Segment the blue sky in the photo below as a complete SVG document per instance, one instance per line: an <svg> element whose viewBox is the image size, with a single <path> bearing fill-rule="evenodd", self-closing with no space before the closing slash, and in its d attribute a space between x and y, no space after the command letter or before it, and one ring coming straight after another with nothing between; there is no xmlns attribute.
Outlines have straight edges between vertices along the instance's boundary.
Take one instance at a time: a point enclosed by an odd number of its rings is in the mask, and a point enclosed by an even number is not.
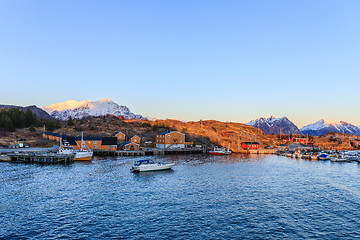
<svg viewBox="0 0 360 240"><path fill-rule="evenodd" d="M225 121L246 122L260 116L286 116L300 126L325 118L344 120L360 126L359 96L360 78L360 1L305 0L301 1L252 1L248 0L202 1L129 1L33 1L0 1L0 74L1 88L0 103L7 104L43 106L72 99L77 100L97 100L108 97L119 104L128 106L133 112L158 118L175 118L187 120L214 119Z"/></svg>

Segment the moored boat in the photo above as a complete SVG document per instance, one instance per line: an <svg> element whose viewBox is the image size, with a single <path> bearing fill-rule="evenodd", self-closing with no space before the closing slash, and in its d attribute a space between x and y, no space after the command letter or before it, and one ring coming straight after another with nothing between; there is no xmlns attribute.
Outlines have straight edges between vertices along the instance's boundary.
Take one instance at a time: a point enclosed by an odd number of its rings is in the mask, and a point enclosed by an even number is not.
<svg viewBox="0 0 360 240"><path fill-rule="evenodd" d="M212 155L225 155L225 152L223 148L217 147L213 147L215 148L211 151L209 151L209 154Z"/></svg>
<svg viewBox="0 0 360 240"><path fill-rule="evenodd" d="M152 160L146 159L144 160L139 160L134 163L130 171L137 172L154 171L167 170L172 168L175 164L173 163L166 163L156 162Z"/></svg>
<svg viewBox="0 0 360 240"><path fill-rule="evenodd" d="M330 161L333 162L351 162L351 160L349 160L349 159L339 155L340 156L334 156L330 158Z"/></svg>
<svg viewBox="0 0 360 240"><path fill-rule="evenodd" d="M60 144L59 153L66 154L75 154L74 160L77 161L91 161L93 155L93 151L86 145L83 139L83 134L82 132L81 140L81 144L80 146L78 145L79 149L80 150L75 150L71 147L69 146L68 142L64 141L64 145L62 145L62 140L60 140ZM76 141L76 144L79 144L77 143Z"/></svg>

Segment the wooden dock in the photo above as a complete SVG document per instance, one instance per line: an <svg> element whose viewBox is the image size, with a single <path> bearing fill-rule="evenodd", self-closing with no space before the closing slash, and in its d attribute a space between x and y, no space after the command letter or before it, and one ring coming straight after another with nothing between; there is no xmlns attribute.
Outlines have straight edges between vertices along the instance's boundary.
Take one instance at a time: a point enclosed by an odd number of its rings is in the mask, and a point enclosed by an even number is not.
<svg viewBox="0 0 360 240"><path fill-rule="evenodd" d="M33 163L52 164L66 164L73 163L75 155L73 154L64 154L44 153L37 154L35 153L20 153L22 154L18 154L10 155L11 161L11 162L26 163Z"/></svg>
<svg viewBox="0 0 360 240"><path fill-rule="evenodd" d="M185 154L197 154L204 153L204 151L205 150L196 148L197 149L155 149L135 150L130 150L114 151L94 150L94 155L97 156L139 156L160 155L164 155Z"/></svg>
<svg viewBox="0 0 360 240"><path fill-rule="evenodd" d="M255 149L251 150L244 150L243 152L239 152L239 153L248 154L258 154L256 155L265 154L275 154L277 151L277 149Z"/></svg>

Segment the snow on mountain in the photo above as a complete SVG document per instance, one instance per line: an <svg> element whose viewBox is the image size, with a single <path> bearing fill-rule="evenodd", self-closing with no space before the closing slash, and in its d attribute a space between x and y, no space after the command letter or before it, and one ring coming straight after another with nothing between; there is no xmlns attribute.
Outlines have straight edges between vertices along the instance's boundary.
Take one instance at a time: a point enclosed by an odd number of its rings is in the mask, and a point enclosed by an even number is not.
<svg viewBox="0 0 360 240"><path fill-rule="evenodd" d="M109 98L105 98L98 101L93 101L89 100L83 101L78 102L74 100L70 100L60 103L58 103L43 107L42 109L49 113L53 117L57 119L64 120L68 120L70 116L75 119L80 119L84 117L93 116L104 116L110 114L118 116L122 116L126 119L145 119L143 116L132 113L127 106L121 106L114 102Z"/></svg>
<svg viewBox="0 0 360 240"><path fill-rule="evenodd" d="M298 127L286 117L278 118L272 116L268 118L262 117L261 117L255 120L253 120L248 123L247 124L254 127L259 128L265 133L268 134L279 134L281 130L282 135L283 134L290 134L288 133L295 134L302 134Z"/></svg>
<svg viewBox="0 0 360 240"><path fill-rule="evenodd" d="M321 120L312 124L307 125L300 129L304 134L314 135L315 136L319 136L329 132L345 133L355 135L360 135L360 128L344 121L333 120L327 119L321 119Z"/></svg>

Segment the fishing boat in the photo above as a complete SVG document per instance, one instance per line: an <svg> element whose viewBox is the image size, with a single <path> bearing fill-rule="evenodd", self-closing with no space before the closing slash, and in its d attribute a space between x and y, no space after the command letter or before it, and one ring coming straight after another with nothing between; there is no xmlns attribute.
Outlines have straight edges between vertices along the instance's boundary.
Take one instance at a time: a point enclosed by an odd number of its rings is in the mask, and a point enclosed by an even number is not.
<svg viewBox="0 0 360 240"><path fill-rule="evenodd" d="M209 154L212 155L231 155L232 153L232 151L231 150L219 147L213 147L215 148L211 151L209 151Z"/></svg>
<svg viewBox="0 0 360 240"><path fill-rule="evenodd" d="M76 142L79 148L79 150L74 150L73 147L69 146L69 143L66 141L65 140L63 145L62 143L62 139L60 139L60 144L59 153L66 154L75 154L74 160L77 161L89 161L91 160L93 155L93 151L88 147L83 139L83 134L82 132L81 139L81 145L79 146L80 145Z"/></svg>
<svg viewBox="0 0 360 240"><path fill-rule="evenodd" d="M172 166L176 165L173 163L166 163L156 162L152 160L146 159L145 160L141 160L135 161L130 171L137 172L154 171L167 170L172 168Z"/></svg>

